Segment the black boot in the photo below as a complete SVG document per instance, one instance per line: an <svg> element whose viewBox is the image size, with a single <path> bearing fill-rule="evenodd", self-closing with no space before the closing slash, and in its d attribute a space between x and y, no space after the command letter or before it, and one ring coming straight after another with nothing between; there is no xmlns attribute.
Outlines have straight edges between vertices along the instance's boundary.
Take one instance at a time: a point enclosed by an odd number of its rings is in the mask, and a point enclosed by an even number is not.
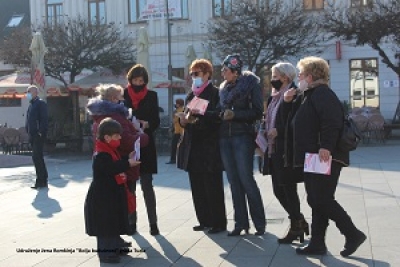
<svg viewBox="0 0 400 267"><path fill-rule="evenodd" d="M299 219L301 220L291 220L291 224L289 230L286 235L286 236L280 239L278 239L278 243L283 244L291 244L293 241L298 240L302 243L304 242L305 224L307 224L307 233L308 231L308 226L307 222L303 219Z"/></svg>
<svg viewBox="0 0 400 267"><path fill-rule="evenodd" d="M327 249L325 245L315 244L314 245L311 241L307 246L300 248L298 248L296 249L296 253L300 255L324 255L327 253Z"/></svg>
<svg viewBox="0 0 400 267"><path fill-rule="evenodd" d="M346 257L347 257L354 253L358 248L366 239L367 238L365 234L362 231L358 230L357 231L354 235L347 237L346 235L346 241L344 247L344 249L340 252L341 256Z"/></svg>

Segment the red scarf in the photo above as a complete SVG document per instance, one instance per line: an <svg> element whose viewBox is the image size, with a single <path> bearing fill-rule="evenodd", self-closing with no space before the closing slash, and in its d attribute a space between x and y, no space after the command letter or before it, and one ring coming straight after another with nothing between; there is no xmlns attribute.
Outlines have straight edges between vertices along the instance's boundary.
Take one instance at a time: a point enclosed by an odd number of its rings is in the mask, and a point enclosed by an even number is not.
<svg viewBox="0 0 400 267"><path fill-rule="evenodd" d="M140 92L135 92L131 85L129 83L127 87L128 89L128 93L130 97L132 102L132 106L134 109L138 109L139 104L141 100L143 100L146 95L148 91L147 86L144 87L143 90L139 91Z"/></svg>
<svg viewBox="0 0 400 267"><path fill-rule="evenodd" d="M127 186L127 178L125 173L121 173L114 176L114 177L118 185L123 184L124 184L125 189L127 198L128 207L128 211L129 213L133 213L136 209L136 199L132 193L129 190ZM121 157L119 153L108 145L108 144L102 141L98 140L96 140L95 147L95 153L105 152L106 153L110 154L113 160L113 161L117 161L121 159Z"/></svg>

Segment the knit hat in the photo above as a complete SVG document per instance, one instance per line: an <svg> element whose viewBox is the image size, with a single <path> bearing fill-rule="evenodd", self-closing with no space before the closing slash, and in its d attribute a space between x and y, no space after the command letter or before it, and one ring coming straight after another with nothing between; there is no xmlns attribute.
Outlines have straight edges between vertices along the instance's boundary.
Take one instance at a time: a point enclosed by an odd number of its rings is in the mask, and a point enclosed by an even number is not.
<svg viewBox="0 0 400 267"><path fill-rule="evenodd" d="M241 58L240 60L240 55L234 54L236 55L228 55L223 61L222 65L227 67L233 71L236 71L240 73L243 65Z"/></svg>

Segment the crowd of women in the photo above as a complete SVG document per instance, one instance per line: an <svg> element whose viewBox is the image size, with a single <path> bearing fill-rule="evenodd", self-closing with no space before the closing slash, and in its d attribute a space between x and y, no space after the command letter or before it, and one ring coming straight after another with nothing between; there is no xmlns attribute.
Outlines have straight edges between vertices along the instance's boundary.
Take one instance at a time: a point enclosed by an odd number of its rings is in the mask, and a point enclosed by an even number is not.
<svg viewBox="0 0 400 267"><path fill-rule="evenodd" d="M333 220L340 231L345 237L345 243L341 255L345 257L353 254L366 238L365 234L356 227L347 213L335 199L335 192L342 167L349 165L349 153L339 150L337 146L343 124L343 111L340 101L328 85L329 67L326 61L317 57L306 57L299 61L296 69L291 63L281 62L272 67L272 90L265 112L259 77L249 71L242 71L243 65L239 55L229 55L224 59L221 70L224 80L218 89L212 82L213 67L210 61L203 59L194 60L189 69L193 82L184 102L184 111L176 114L179 123L184 129L177 150L177 166L188 172L194 208L198 223L192 230L215 234L228 230L224 198L223 175L225 170L231 190L234 214L234 227L227 236L236 236L249 233L249 213L253 222L256 235L263 235L266 230L266 216L260 190L254 178L253 169L254 151L256 147L254 123L264 117L263 122L265 130L262 137L266 139L263 174L270 175L274 194L288 215L290 222L288 233L277 241L282 244L289 244L297 240L303 243L305 235L310 235L310 227L300 209L300 202L297 190L297 183L304 182L309 206L312 210L311 225L311 237L307 246L297 248L296 253L304 255L322 255L327 253L325 235L329 220ZM127 74L128 86L124 89L116 85L99 85L99 96L89 101L87 108L94 120L94 133L97 137L93 167L93 179L85 204L86 233L97 237L100 262L119 262L119 258L131 244L123 240L119 235L126 234L130 235L136 232L136 214L135 201L136 181L140 180L147 211L151 235L158 235L155 192L152 184L153 174L157 173L157 159L153 132L159 127L158 102L157 94L147 88L148 79L147 69L137 63ZM327 162L331 160L330 174L304 172L305 153L316 153L320 161ZM195 107L189 103L200 100L207 104L204 109ZM109 153L109 171L104 169L105 164L104 153ZM139 143L140 149L135 149L134 142ZM297 75L298 85L294 84ZM118 139L118 146L113 143Z"/></svg>

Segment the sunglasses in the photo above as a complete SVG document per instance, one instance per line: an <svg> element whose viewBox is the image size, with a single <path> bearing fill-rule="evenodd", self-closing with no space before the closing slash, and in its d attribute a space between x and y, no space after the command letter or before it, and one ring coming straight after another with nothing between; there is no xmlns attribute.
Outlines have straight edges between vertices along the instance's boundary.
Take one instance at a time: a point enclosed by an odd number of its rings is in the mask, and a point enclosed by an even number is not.
<svg viewBox="0 0 400 267"><path fill-rule="evenodd" d="M194 72L190 72L190 76L194 77L198 77L200 72L201 73L203 72L201 71L196 71Z"/></svg>

